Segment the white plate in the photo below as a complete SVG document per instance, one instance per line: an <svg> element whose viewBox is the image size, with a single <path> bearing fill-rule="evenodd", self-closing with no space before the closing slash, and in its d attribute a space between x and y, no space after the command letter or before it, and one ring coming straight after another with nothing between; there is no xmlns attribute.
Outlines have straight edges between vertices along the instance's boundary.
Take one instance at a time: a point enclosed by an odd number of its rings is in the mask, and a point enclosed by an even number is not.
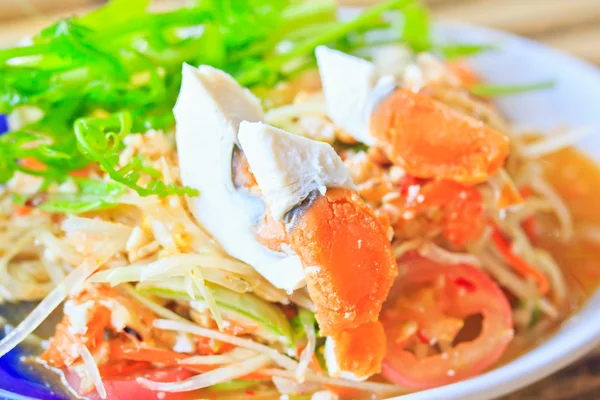
<svg viewBox="0 0 600 400"><path fill-rule="evenodd" d="M557 83L554 88L501 99L497 102L508 119L517 126L536 128L544 131L567 126L594 126L597 133L583 140L577 147L600 163L600 71L591 65L535 42L502 32L451 22L437 23L436 34L441 40L464 42L497 44L500 50L487 52L472 59L469 63L484 80L495 83L530 83L553 79ZM530 352L501 367L467 380L438 388L401 396L394 398L403 400L478 399L492 399L509 393L545 377L573 362L587 353L600 343L600 289L579 312L569 318L551 338Z"/></svg>

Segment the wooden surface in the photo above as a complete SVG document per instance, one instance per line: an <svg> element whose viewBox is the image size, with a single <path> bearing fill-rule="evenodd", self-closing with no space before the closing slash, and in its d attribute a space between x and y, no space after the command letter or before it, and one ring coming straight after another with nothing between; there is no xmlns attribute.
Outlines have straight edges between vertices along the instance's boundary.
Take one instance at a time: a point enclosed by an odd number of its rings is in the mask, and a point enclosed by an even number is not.
<svg viewBox="0 0 600 400"><path fill-rule="evenodd" d="M600 0L424 0L432 10L436 17L459 20L492 27L521 34L546 43L594 63L600 64ZM103 0L0 0L0 47L13 43L21 37L33 27L43 26L58 16L64 16L76 13L103 2ZM362 5L371 3L375 0L337 0L343 3ZM158 0L164 4L181 0Z"/></svg>
<svg viewBox="0 0 600 400"><path fill-rule="evenodd" d="M436 17L459 20L492 27L521 34L546 43L594 63L600 64L600 0L425 0ZM27 34L61 16L71 15L103 2L100 0L0 0L0 48L14 43ZM551 400L600 400L600 350L569 367L533 385L506 397L506 400L532 400L536 399ZM342 0L346 3L367 4L372 0Z"/></svg>

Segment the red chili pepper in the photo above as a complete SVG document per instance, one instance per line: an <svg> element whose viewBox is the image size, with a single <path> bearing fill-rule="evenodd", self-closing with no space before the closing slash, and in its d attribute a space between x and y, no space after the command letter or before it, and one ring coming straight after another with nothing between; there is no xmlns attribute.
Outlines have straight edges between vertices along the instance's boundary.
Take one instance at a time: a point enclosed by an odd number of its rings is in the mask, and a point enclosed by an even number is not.
<svg viewBox="0 0 600 400"><path fill-rule="evenodd" d="M399 193L403 196L407 196L408 195L408 191L411 186L418 186L423 184L424 180L420 178L419 178L406 174L401 179L398 185L398 189Z"/></svg>
<svg viewBox="0 0 600 400"><path fill-rule="evenodd" d="M421 343L429 345L431 344L431 341L423 334L421 330L417 330L416 335L416 336L419 340Z"/></svg>
<svg viewBox="0 0 600 400"><path fill-rule="evenodd" d="M477 287L471 282L464 278L460 277L455 280L455 283L459 286L463 288L468 292L472 293L476 291Z"/></svg>

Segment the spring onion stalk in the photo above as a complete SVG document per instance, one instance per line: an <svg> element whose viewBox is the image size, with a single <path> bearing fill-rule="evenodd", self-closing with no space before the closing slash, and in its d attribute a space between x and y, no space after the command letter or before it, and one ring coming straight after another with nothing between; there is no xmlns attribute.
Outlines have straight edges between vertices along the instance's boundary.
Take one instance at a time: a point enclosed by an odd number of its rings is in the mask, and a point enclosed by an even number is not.
<svg viewBox="0 0 600 400"><path fill-rule="evenodd" d="M555 86L555 82L551 80L539 82L517 85L482 84L473 85L470 89L471 93L483 97L497 97L515 95L540 90L553 88Z"/></svg>

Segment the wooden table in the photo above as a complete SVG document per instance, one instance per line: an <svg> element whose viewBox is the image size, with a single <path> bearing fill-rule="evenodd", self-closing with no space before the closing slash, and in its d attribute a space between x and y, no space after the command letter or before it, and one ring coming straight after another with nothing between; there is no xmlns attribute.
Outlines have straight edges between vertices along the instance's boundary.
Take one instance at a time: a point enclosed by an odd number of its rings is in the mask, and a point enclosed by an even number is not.
<svg viewBox="0 0 600 400"><path fill-rule="evenodd" d="M600 0L425 0L436 17L459 20L492 27L521 34L549 44L579 57L600 65ZM99 0L0 0L0 48L16 42L25 35L61 16L66 16L103 2ZM588 400L600 399L600 350L590 355L579 362L533 385L506 397L506 400L569 400L573 399ZM360 4L371 4L373 0L340 0L345 3Z"/></svg>
<svg viewBox="0 0 600 400"><path fill-rule="evenodd" d="M528 36L551 45L597 64L600 64L600 0L423 0L431 9L436 17L454 19L492 27ZM18 39L34 26L42 26L57 16L71 14L76 11L100 4L104 0L0 0L0 47ZM337 0L346 4L369 4L376 0ZM158 0L164 3L174 2L180 0Z"/></svg>

